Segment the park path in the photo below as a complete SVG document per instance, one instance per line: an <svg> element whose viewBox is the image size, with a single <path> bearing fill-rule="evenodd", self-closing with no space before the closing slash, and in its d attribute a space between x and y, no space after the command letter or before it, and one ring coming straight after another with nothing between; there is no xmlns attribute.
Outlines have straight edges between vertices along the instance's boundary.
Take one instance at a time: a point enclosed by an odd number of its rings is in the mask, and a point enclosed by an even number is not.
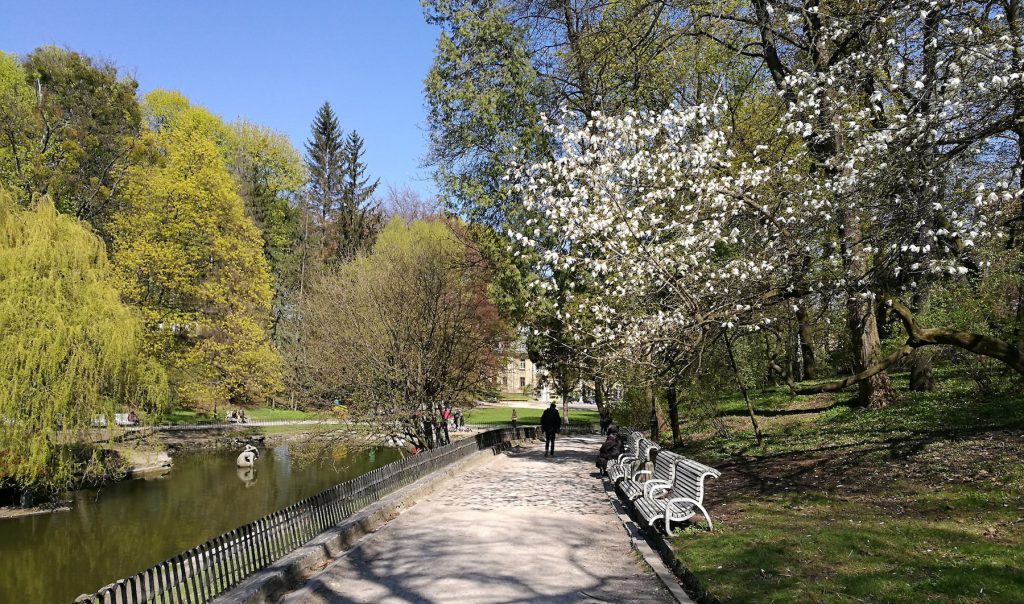
<svg viewBox="0 0 1024 604"><path fill-rule="evenodd" d="M348 603L363 602L437 604L448 602L487 603L634 602L656 603L674 602L671 595L631 549L629 537L612 509L592 461L601 442L597 437L559 437L556 457L544 458L542 443L520 447L457 475L446 488L422 500L308 580L302 588L285 596L285 603Z"/></svg>

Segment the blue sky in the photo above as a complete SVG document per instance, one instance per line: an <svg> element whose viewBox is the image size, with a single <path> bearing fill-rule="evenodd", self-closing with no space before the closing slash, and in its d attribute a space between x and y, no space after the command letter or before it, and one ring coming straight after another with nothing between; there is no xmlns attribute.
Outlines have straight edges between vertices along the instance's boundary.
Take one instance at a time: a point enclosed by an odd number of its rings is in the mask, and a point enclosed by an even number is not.
<svg viewBox="0 0 1024 604"><path fill-rule="evenodd" d="M0 2L0 50L23 55L40 45L52 44L106 59L137 78L142 93L157 88L175 89L229 121L240 117L284 132L301 151L316 109L326 100L331 102L345 131L355 128L366 140L368 170L385 185L408 186L427 195L434 191L428 170L420 167L426 148L423 80L430 66L437 31L425 23L418 0L339 0L333 1L265 0L183 0L27 1L4 0Z"/></svg>

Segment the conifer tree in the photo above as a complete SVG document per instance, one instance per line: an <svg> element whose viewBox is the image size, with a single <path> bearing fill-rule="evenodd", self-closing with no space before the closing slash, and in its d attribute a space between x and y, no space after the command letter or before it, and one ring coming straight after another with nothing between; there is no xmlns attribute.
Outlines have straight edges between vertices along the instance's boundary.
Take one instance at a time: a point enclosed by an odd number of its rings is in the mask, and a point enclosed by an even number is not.
<svg viewBox="0 0 1024 604"><path fill-rule="evenodd" d="M354 129L345 139L343 151L344 157L342 195L335 226L337 237L337 257L344 261L352 259L358 252L368 250L372 245L376 235L381 226L381 214L377 206L369 202L379 184L379 179L372 181L366 175L366 164L362 160L364 152L364 140Z"/></svg>
<svg viewBox="0 0 1024 604"><path fill-rule="evenodd" d="M304 217L304 229L305 247L317 250L322 260L327 254L330 246L329 237L329 226L335 219L341 205L344 177L345 154L343 134L329 102L325 102L319 109L312 125L310 138L305 145L307 154L306 163L309 175L309 182L306 201L308 216Z"/></svg>

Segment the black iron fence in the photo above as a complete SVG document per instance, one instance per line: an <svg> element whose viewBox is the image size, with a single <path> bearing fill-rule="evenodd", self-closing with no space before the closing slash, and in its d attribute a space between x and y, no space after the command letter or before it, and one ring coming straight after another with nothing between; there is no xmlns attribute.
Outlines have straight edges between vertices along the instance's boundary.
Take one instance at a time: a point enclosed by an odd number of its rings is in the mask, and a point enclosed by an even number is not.
<svg viewBox="0 0 1024 604"><path fill-rule="evenodd" d="M338 524L384 496L429 474L484 449L491 448L513 439L536 438L538 429L533 426L519 427L514 434L511 427L493 429L439 448L393 462L219 536L143 571L104 587L95 593L80 596L75 603L122 604L148 602L174 604L207 602L236 586L248 577L265 568L327 529ZM594 430L590 424L575 424L564 429L563 433L582 433Z"/></svg>

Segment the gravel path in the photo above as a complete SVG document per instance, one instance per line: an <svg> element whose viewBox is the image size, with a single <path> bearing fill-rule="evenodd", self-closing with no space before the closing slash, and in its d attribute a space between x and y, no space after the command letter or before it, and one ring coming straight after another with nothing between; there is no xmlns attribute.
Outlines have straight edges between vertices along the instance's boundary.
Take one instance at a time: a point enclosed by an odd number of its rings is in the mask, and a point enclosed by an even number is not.
<svg viewBox="0 0 1024 604"><path fill-rule="evenodd" d="M600 442L596 437L559 437L556 457L544 458L542 443L519 448L462 473L444 490L421 501L308 580L304 587L285 596L285 603L410 602L420 604L450 602L488 603L621 602L673 602L672 597L631 549L629 538L613 511L592 463Z"/></svg>

